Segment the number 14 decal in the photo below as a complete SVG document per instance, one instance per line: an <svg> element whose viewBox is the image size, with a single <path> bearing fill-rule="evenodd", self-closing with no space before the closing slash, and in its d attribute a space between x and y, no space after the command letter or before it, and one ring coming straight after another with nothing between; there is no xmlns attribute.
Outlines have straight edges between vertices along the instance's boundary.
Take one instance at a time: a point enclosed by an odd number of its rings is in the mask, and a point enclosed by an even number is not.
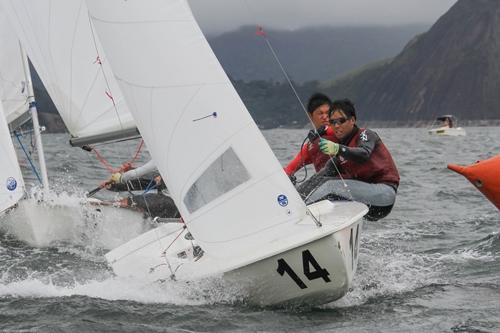
<svg viewBox="0 0 500 333"><path fill-rule="evenodd" d="M328 276L330 275L328 271L320 266L309 250L302 251L303 270L304 274L310 281L315 279L322 278L326 282L332 282ZM284 259L279 259L278 263L277 271L282 277L286 272L302 290L308 287L307 286L286 262ZM311 266L313 267L313 271L310 270Z"/></svg>

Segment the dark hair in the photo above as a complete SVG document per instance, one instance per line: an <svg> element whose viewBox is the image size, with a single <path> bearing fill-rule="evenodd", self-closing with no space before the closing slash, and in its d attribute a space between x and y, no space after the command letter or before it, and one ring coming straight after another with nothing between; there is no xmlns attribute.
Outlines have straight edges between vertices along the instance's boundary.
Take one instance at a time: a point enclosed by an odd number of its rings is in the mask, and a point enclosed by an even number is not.
<svg viewBox="0 0 500 333"><path fill-rule="evenodd" d="M337 110L341 110L348 118L354 117L357 120L355 107L353 103L353 102L346 98L347 99L336 100L332 103L331 108L329 114L330 117L332 113Z"/></svg>
<svg viewBox="0 0 500 333"><path fill-rule="evenodd" d="M324 94L320 93L314 93L309 99L307 107L307 111L310 113L314 112L316 109L322 105L327 104L331 107L331 101L329 97Z"/></svg>

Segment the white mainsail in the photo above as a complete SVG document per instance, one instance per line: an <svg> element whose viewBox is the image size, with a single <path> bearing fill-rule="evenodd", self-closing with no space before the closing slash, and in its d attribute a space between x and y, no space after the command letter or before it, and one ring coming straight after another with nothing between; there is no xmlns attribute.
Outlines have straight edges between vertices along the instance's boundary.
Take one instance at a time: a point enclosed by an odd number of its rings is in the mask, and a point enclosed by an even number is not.
<svg viewBox="0 0 500 333"><path fill-rule="evenodd" d="M89 14L139 129L160 172L165 179L173 198L193 236L206 252L215 257L226 258L248 254L291 233L290 226L303 218L306 212L305 205L283 170L212 51L193 16L186 0L144 0L138 1L106 0L87 0Z"/></svg>
<svg viewBox="0 0 500 333"><path fill-rule="evenodd" d="M127 133L134 132L135 124L124 102L118 86L113 78L98 40L94 35L90 24L84 0L1 0L2 8L7 14L30 59L35 67L72 136L78 138L83 138L121 132Z"/></svg>
<svg viewBox="0 0 500 333"><path fill-rule="evenodd" d="M0 62L0 98L3 103L5 115L8 124L20 117L28 111L27 94L27 90L26 83L24 79L23 62L18 39L7 18L4 12L0 10L0 39L1 43Z"/></svg>
<svg viewBox="0 0 500 333"><path fill-rule="evenodd" d="M10 134L4 114L4 110L1 101L0 104L0 156L2 156L2 163L0 163L0 213L16 204L24 195L24 183Z"/></svg>

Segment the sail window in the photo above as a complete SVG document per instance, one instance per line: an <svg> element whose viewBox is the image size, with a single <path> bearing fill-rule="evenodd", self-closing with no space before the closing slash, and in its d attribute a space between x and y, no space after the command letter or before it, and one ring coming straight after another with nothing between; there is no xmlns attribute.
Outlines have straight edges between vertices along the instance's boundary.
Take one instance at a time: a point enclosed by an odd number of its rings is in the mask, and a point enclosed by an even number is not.
<svg viewBox="0 0 500 333"><path fill-rule="evenodd" d="M183 200L189 212L192 213L241 184L249 180L250 177L248 172L232 148L229 148L206 169L190 188Z"/></svg>

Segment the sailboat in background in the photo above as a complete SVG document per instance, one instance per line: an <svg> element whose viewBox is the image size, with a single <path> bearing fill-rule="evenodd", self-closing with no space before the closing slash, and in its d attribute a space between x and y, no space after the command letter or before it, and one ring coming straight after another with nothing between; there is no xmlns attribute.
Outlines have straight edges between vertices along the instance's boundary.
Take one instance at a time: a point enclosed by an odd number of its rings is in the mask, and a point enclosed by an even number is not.
<svg viewBox="0 0 500 333"><path fill-rule="evenodd" d="M116 274L137 277L147 282L167 279L188 280L221 275L228 281L235 281L249 301L264 305L287 303L324 303L343 297L350 287L357 265L361 220L367 211L367 206L356 202L331 202L326 200L307 206L293 186L214 55L185 0L151 0L145 1L87 0L90 16L135 121L184 220L184 224L167 224L150 231L115 249L106 255Z"/></svg>
<svg viewBox="0 0 500 333"><path fill-rule="evenodd" d="M0 167L1 180L3 185L1 189L0 210L0 215L18 204L19 201L24 198L26 191L24 181L11 136L10 128L17 128L29 121L33 119L29 109L30 96L31 84L31 80L27 78L26 72L27 60L13 30L8 22L4 12L0 12L0 43L2 51L0 55L0 135L0 145L2 149L2 164ZM35 112L33 116L38 117Z"/></svg>
<svg viewBox="0 0 500 333"><path fill-rule="evenodd" d="M3 0L0 4L8 16L17 36L21 42L69 131L72 136L71 145L79 146L114 140L139 137L134 121L124 101L119 88L108 66L106 57L102 50L98 39L94 35L90 25L88 14L84 1L46 0Z"/></svg>
<svg viewBox="0 0 500 333"><path fill-rule="evenodd" d="M80 145L126 138L139 137L135 125L121 98L116 83L103 63L103 57L97 50L98 42L92 34L85 4L81 1L1 1L0 6L2 15L7 15L9 19L2 19L2 59L0 71L5 87L3 93L9 106L6 112L11 128L15 129L31 118L24 115L29 104L32 115L35 108L27 57L20 49L18 39L29 54L31 60L38 72L72 136L71 142L75 145ZM38 201L39 197L20 201L15 214L8 215L8 221L4 221L19 238L35 246L46 246L53 241L64 240L68 237L73 237L73 229L75 225L88 217L114 221L121 228L138 224L129 237L144 231L142 213L108 207L95 206L98 202L76 197L61 203L56 194L48 190L48 179L43 156L43 149L40 136L37 141L37 148L44 187L43 201ZM35 130L41 128L33 116L33 126ZM26 76L20 79L21 72ZM18 96L21 91L24 95Z"/></svg>

